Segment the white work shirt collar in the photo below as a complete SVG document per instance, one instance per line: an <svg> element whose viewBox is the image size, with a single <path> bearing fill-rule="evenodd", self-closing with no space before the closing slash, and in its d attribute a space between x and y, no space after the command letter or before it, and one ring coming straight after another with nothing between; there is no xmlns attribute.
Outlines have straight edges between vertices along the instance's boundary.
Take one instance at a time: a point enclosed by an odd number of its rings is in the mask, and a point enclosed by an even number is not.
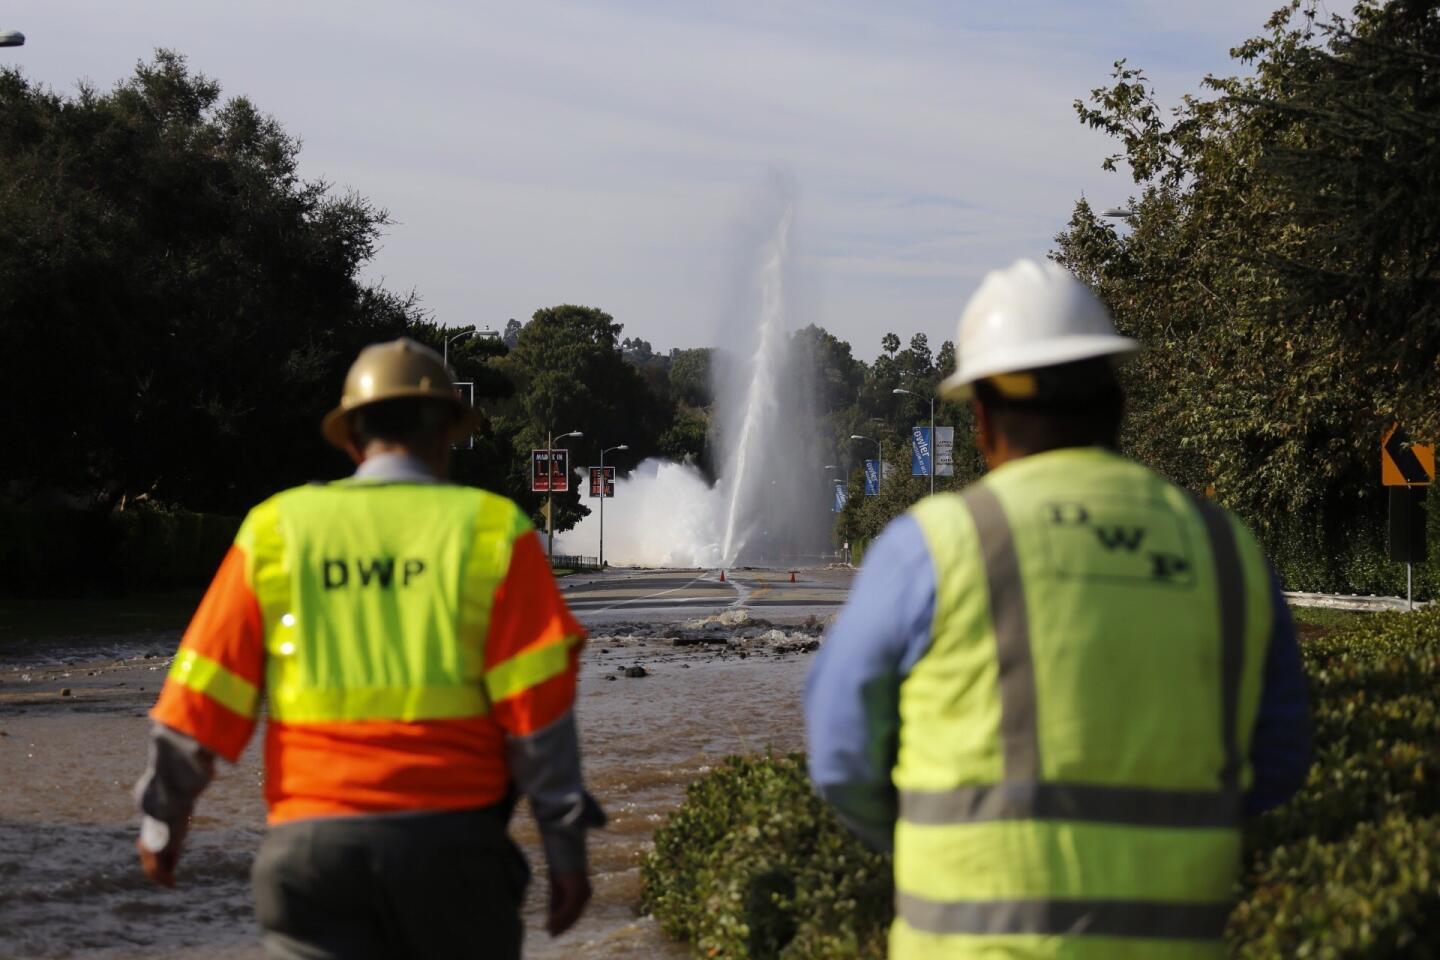
<svg viewBox="0 0 1440 960"><path fill-rule="evenodd" d="M423 461L407 454L395 453L387 453L368 458L355 470L354 479L375 483L436 483L441 482Z"/></svg>

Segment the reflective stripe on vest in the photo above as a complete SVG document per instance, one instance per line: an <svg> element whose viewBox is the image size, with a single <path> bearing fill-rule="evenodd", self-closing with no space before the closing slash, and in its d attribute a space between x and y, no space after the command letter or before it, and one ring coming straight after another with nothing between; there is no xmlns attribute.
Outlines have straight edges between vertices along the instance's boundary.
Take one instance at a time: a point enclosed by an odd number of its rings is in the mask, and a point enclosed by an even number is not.
<svg viewBox="0 0 1440 960"><path fill-rule="evenodd" d="M222 666L218 662L191 649L182 647L177 654L168 673L168 678L193 691L207 696L231 711L247 719L256 716L259 693L255 685Z"/></svg>
<svg viewBox="0 0 1440 960"><path fill-rule="evenodd" d="M1157 939L1205 940L1221 938L1230 910L1229 903L1199 904L1145 901L1077 900L1027 900L939 903L903 893L897 895L897 910L912 928L929 933L982 935L1035 934L1050 936L1098 936Z"/></svg>
<svg viewBox="0 0 1440 960"><path fill-rule="evenodd" d="M1148 784L1085 780L1084 760L1074 742L1048 745L1040 726L1049 708L1063 728L1066 704L1047 697L1031 636L1031 615L1053 597L1085 627L1085 603L1125 603L1125 597L1069 569L1027 582L1023 570L1059 571L1061 564L1045 554L1043 523L1031 522L1023 561L1001 497L983 482L958 497L933 498L914 511L929 542L937 573L936 647L952 626L941 621L949 614L993 634L989 672L992 707L972 687L985 652L968 641L946 647L932 665L923 656L902 688L902 748L896 775L901 811L896 836L896 923L891 956L947 956L1014 938L1026 939L1026 955L1045 956L1084 948L1084 956L1105 956L1117 937L1145 948L1147 956L1196 956L1219 950L1239 853L1239 816L1244 754L1240 738L1242 686L1249 718L1258 700L1258 656L1248 659L1252 676L1246 685L1247 642L1266 642L1259 610L1247 610L1247 568L1259 577L1258 550L1242 558L1231 523L1223 511L1172 493L1163 507L1207 544L1214 570L1176 598L1178 613L1214 624L1214 726L1184 734L1212 742L1212 786L1196 785L1190 757L1154 757ZM1085 685L1097 664L1062 665L1067 645L1055 646L1055 618L1041 617L1051 632L1044 668L1056 667L1048 682L1083 711ZM1068 458L1103 491L1112 472L1138 485L1140 468L1098 453ZM984 578L983 608L959 592L941 604L939 578ZM938 739L964 745L951 753L973 757L974 770L941 768L948 747L925 748ZM1048 749L1068 765L1060 776L1044 773ZM994 759L989 761L975 724L993 730ZM1024 512L1051 506L1021 495L1012 509ZM1155 616L1154 642L1165 641L1165 620ZM1173 764L1178 780L1164 784L1164 764ZM1214 597L1215 607L1195 606L1207 592ZM1124 752L1125 731L1120 730L1113 749ZM906 728L919 722L929 729L912 730L907 750ZM1045 491L1030 472L1030 488ZM1026 590L1051 591L1027 599Z"/></svg>
<svg viewBox="0 0 1440 960"><path fill-rule="evenodd" d="M495 592L507 572L514 541L529 529L528 521L511 501L470 488L438 484L415 485L344 482L288 490L253 510L237 538L250 560L250 580L260 605L266 634L268 711L278 721L293 723L371 720L417 721L481 716L489 711L483 663L484 647Z"/></svg>

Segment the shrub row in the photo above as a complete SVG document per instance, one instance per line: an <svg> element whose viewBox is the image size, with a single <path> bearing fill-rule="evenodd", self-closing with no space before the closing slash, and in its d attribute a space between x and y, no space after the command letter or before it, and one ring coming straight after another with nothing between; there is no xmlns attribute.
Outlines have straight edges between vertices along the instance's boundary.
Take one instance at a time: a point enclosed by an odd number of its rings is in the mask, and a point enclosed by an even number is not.
<svg viewBox="0 0 1440 960"><path fill-rule="evenodd" d="M239 519L144 504L108 514L55 507L30 507L0 502L0 569L7 571L0 591L20 595L70 595L103 590L141 590L201 586L209 581L238 529Z"/></svg>
<svg viewBox="0 0 1440 960"><path fill-rule="evenodd" d="M1440 621L1440 607L1411 614L1377 614L1344 631L1307 642L1303 653L1310 687L1315 759L1306 784L1290 802L1247 825L1245 861L1227 936L1235 957L1440 958ZM882 957L891 910L890 864L849 835L809 787L801 756L732 758L690 787L685 802L656 833L654 850L642 862L643 904L669 934L692 944L697 956L797 960Z"/></svg>
<svg viewBox="0 0 1440 960"><path fill-rule="evenodd" d="M871 852L850 835L808 785L803 755L732 757L688 788L685 802L656 833L654 850L642 861L643 908L654 915L668 934L692 944L698 956L811 958L880 956L891 913L891 871L888 857Z"/></svg>
<svg viewBox="0 0 1440 960"><path fill-rule="evenodd" d="M1285 589L1332 593L1350 593L1404 596L1406 588L1406 567L1388 558L1384 509L1379 509L1367 517L1335 523L1321 522L1313 517L1298 517L1267 529L1256 526L1265 549ZM1429 559L1413 566L1413 587L1416 600L1440 599L1440 501L1432 499L1426 506Z"/></svg>

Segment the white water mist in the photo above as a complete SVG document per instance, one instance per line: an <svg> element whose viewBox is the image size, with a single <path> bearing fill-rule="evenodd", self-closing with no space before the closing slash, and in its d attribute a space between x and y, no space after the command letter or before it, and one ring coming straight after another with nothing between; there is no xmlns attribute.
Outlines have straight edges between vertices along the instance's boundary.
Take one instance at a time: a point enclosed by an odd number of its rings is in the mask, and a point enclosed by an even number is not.
<svg viewBox="0 0 1440 960"><path fill-rule="evenodd" d="M764 201L764 224L750 242L733 315L725 325L722 347L712 365L719 446L718 478L712 486L694 466L650 460L616 485L616 496L605 505L605 559L616 565L711 567L745 564L775 565L807 562L827 546L829 525L828 494L817 464L821 462L808 371L798 369L790 354L794 309L792 235L795 213L793 189L778 179ZM559 540L563 553L599 555L598 500L586 500L593 513Z"/></svg>
<svg viewBox="0 0 1440 960"><path fill-rule="evenodd" d="M782 412L777 409L781 372L786 365L788 342L785 320L784 282L794 201L786 201L762 261L760 279L759 341L748 365L748 379L740 412L740 424L722 475L729 492L721 551L722 564L733 564L753 532L758 518L757 499L764 496L763 457L778 454L771 436Z"/></svg>

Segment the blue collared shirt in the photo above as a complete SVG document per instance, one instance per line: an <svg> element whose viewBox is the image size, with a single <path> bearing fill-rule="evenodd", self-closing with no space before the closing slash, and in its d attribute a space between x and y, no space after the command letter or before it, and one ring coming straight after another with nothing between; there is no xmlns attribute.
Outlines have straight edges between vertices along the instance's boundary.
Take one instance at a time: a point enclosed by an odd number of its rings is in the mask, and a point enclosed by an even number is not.
<svg viewBox="0 0 1440 960"><path fill-rule="evenodd" d="M931 644L937 577L919 522L907 514L892 522L869 548L848 601L829 633L807 678L805 701L810 775L818 789L852 830L876 849L890 849L897 812L896 793L891 778L899 739L899 686ZM1303 784L1311 760L1304 679L1291 616L1272 573L1274 620L1264 674L1261 704L1249 751L1255 778L1244 799L1244 813L1251 816L1284 802Z"/></svg>

